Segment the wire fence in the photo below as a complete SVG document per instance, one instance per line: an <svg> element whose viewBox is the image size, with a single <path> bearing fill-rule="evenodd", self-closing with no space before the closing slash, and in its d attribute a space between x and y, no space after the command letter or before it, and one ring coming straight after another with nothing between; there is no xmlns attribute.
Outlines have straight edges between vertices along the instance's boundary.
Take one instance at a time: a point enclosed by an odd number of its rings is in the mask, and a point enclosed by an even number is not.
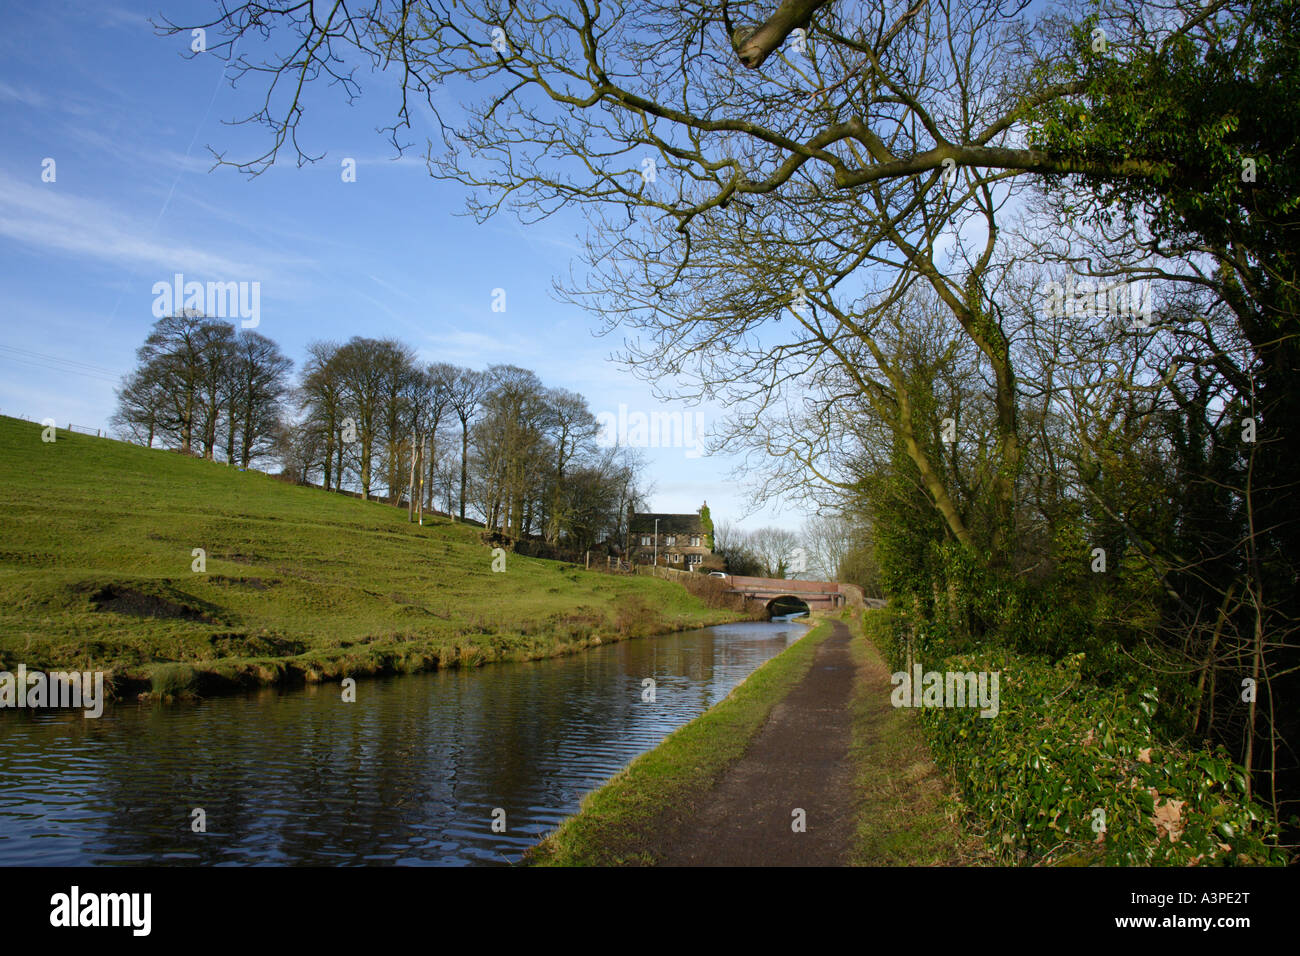
<svg viewBox="0 0 1300 956"><path fill-rule="evenodd" d="M700 578L701 574L697 572L689 572L663 566L659 566L638 563L634 566L636 574L654 576L673 581L696 580Z"/></svg>
<svg viewBox="0 0 1300 956"><path fill-rule="evenodd" d="M136 444L114 436L107 428L80 425L70 422L63 426L59 425L55 419L50 418L36 419L24 414L9 413L0 408L0 416L8 417L29 422L45 428L52 424L56 429L93 437L103 438L130 444Z"/></svg>

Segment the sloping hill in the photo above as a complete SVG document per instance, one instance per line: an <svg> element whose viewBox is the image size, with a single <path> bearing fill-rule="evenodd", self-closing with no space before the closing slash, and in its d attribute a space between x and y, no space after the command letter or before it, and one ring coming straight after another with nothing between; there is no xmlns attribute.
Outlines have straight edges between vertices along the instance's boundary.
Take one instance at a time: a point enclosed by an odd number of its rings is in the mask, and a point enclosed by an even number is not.
<svg viewBox="0 0 1300 956"><path fill-rule="evenodd" d="M408 523L404 509L287 484L257 472L60 430L54 443L42 443L40 425L0 416L0 669L109 669L120 694L142 689L152 677L156 690L213 693L242 686L549 656L603 641L734 620L734 612L708 608L677 584L653 578L611 576L560 563L510 554L503 574L491 571L491 553L474 528L438 519L421 527ZM191 570L196 547L206 551L206 572Z"/></svg>

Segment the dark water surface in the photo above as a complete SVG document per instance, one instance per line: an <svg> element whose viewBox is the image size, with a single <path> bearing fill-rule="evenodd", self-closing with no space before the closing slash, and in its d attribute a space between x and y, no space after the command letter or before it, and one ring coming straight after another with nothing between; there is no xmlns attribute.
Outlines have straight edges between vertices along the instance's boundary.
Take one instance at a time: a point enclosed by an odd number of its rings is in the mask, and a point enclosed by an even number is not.
<svg viewBox="0 0 1300 956"><path fill-rule="evenodd" d="M109 705L97 720L66 711L0 711L0 866L159 863L242 864L499 864L511 861L578 807L580 798L675 729L716 703L753 670L807 631L800 623L750 622L604 646L567 658L357 682L357 703L343 704L338 685L215 699L170 707L129 704ZM192 809L205 810L207 833L191 832ZM492 832L493 810L505 810L506 833ZM655 679L655 703L643 702L643 678Z"/></svg>

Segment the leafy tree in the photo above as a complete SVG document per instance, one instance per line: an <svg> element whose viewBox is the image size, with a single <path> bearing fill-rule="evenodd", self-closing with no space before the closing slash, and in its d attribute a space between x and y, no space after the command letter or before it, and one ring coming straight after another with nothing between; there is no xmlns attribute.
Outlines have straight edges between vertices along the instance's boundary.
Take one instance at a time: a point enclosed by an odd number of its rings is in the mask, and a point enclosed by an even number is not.
<svg viewBox="0 0 1300 956"><path fill-rule="evenodd" d="M702 526L704 530L704 543L707 548L712 550L714 545L714 528L710 510L705 502L702 506L699 513Z"/></svg>

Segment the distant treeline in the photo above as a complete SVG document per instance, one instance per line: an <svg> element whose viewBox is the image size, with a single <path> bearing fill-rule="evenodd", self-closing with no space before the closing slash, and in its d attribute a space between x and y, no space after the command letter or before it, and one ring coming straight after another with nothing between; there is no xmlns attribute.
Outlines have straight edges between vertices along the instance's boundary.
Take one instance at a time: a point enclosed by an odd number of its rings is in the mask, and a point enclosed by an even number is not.
<svg viewBox="0 0 1300 956"><path fill-rule="evenodd" d="M122 383L112 424L121 437L243 467L262 461L280 462L284 476L298 482L458 515L473 516L510 539L534 537L575 550L624 541L628 509L644 510L643 460L629 449L600 447L597 420L581 394L545 386L532 371L507 364L475 370L444 363L420 366L413 348L396 340L355 337L344 343L313 341L295 383L292 363L272 339L190 309L158 320L137 353L139 365Z"/></svg>

